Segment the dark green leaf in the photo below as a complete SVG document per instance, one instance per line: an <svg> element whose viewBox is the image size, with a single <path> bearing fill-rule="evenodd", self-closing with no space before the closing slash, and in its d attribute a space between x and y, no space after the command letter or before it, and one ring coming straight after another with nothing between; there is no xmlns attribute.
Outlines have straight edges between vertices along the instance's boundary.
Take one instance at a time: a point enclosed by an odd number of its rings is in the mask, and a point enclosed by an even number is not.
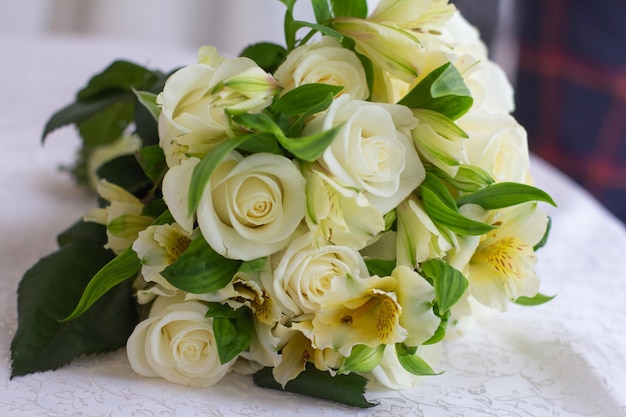
<svg viewBox="0 0 626 417"><path fill-rule="evenodd" d="M462 273L444 261L437 259L432 259L421 264L423 274L432 281L435 292L439 313L442 314L446 312L457 302L467 289L468 285L468 281Z"/></svg>
<svg viewBox="0 0 626 417"><path fill-rule="evenodd" d="M114 255L100 246L85 242L73 242L65 245L58 251L42 259L26 272L18 288L18 328L11 345L12 377L59 368L82 354L98 353L111 351L123 346L137 322L137 314L129 282L116 286L93 306L85 315L71 322L61 323L57 319L68 315L81 296L83 290L91 278Z"/></svg>
<svg viewBox="0 0 626 417"><path fill-rule="evenodd" d="M96 273L87 285L78 303L72 312L61 321L67 322L80 316L88 310L94 303L115 286L130 278L134 277L140 270L142 264L131 247L123 252L109 262ZM62 318L62 316L56 318Z"/></svg>
<svg viewBox="0 0 626 417"><path fill-rule="evenodd" d="M335 39L339 42L342 42L343 38L342 34L331 28L320 24L315 24L307 22L301 21L295 21L291 24L297 29L304 27L308 27L320 32L322 34L330 37Z"/></svg>
<svg viewBox="0 0 626 417"><path fill-rule="evenodd" d="M113 90L124 90L129 92L133 89L147 89L162 75L158 72L154 72L131 62L119 60L113 63L100 73L96 75L89 81L87 86L80 91L77 96L78 99L83 99L97 95L104 91Z"/></svg>
<svg viewBox="0 0 626 417"><path fill-rule="evenodd" d="M332 18L329 2L328 0L311 0L311 2L316 20L316 22L320 23L329 22Z"/></svg>
<svg viewBox="0 0 626 417"><path fill-rule="evenodd" d="M284 60L287 55L287 52L285 48L276 44L265 42L249 45L241 52L240 56L249 58L255 61L261 68L270 73L274 73L279 66Z"/></svg>
<svg viewBox="0 0 626 417"><path fill-rule="evenodd" d="M390 276L393 270L396 266L395 260L368 259L364 259L367 266L368 270L371 275L376 275L382 277Z"/></svg>
<svg viewBox="0 0 626 417"><path fill-rule="evenodd" d="M213 330L215 335L220 362L224 364L228 362L244 351L248 349L253 336L254 328L251 312L247 309L247 313L239 316L232 317L214 317L213 322Z"/></svg>
<svg viewBox="0 0 626 417"><path fill-rule="evenodd" d="M548 302L557 296L549 296L539 293L538 292L535 296L531 297L518 297L513 303L523 306L535 306L543 304Z"/></svg>
<svg viewBox="0 0 626 417"><path fill-rule="evenodd" d="M99 168L97 172L98 176L107 180L112 183L116 184L133 194L138 195L152 187L153 183L146 175L135 156L131 154L118 157L106 163Z"/></svg>
<svg viewBox="0 0 626 417"><path fill-rule="evenodd" d="M237 271L242 261L228 259L223 257L214 251L201 234L197 235L187 249L177 260L162 271L161 274L170 284L184 291L195 294L200 294L207 293L221 289L231 281L233 276Z"/></svg>
<svg viewBox="0 0 626 417"><path fill-rule="evenodd" d="M161 215L168 210L167 206L164 200L160 198L154 199L146 203L143 208L141 214L143 216L147 216L157 218Z"/></svg>
<svg viewBox="0 0 626 417"><path fill-rule="evenodd" d="M349 1L341 0L331 0L333 11L335 17L355 17L365 19L368 14L368 6L366 0L353 0Z"/></svg>
<svg viewBox="0 0 626 417"><path fill-rule="evenodd" d="M327 84L311 83L304 84L294 89L289 91L279 98L272 106L272 111L282 113L288 116L295 116L301 114L305 114L310 115L326 109L332 101L332 98L344 88L341 86L335 86ZM328 100L330 95L330 103Z"/></svg>
<svg viewBox="0 0 626 417"><path fill-rule="evenodd" d="M280 146L274 135L257 135L254 140L250 140L245 142L237 147L236 150L244 154L267 153L280 155L284 155L284 151Z"/></svg>
<svg viewBox="0 0 626 417"><path fill-rule="evenodd" d="M456 120L468 111L474 102L468 90L461 75L451 62L447 62L430 73L402 99L398 103L412 108L421 109L426 109L441 113L452 120Z"/></svg>
<svg viewBox="0 0 626 417"><path fill-rule="evenodd" d="M96 245L103 246L107 243L106 226L92 222L86 222L81 219L75 223L70 227L57 236L57 241L60 247L73 242L88 242Z"/></svg>
<svg viewBox="0 0 626 417"><path fill-rule="evenodd" d="M137 162L147 177L154 182L159 182L163 177L165 173L168 169L164 153L161 147L157 145L153 145L149 146L145 146L138 150L136 154Z"/></svg>
<svg viewBox="0 0 626 417"><path fill-rule="evenodd" d="M296 378L286 384L284 391L295 393L331 401L355 407L368 408L378 405L373 403L366 400L364 393L367 382L366 378L355 373L344 375L331 376L328 372L318 370L311 364L307 364L307 368ZM283 391L281 385L276 382L272 374L272 368L266 367L254 374L253 381L259 386L276 390Z"/></svg>
<svg viewBox="0 0 626 417"><path fill-rule="evenodd" d="M407 349L401 344L396 344L396 351L398 360L405 370L415 375L422 376L429 376L438 375L442 373L435 373L428 363L418 356L414 354L409 354Z"/></svg>
<svg viewBox="0 0 626 417"><path fill-rule="evenodd" d="M550 196L544 191L532 186L520 183L506 182L502 182L493 184L483 189L459 198L456 203L460 206L466 204L475 204L479 205L486 210L500 209L532 201L546 202L556 207L556 204Z"/></svg>
<svg viewBox="0 0 626 417"><path fill-rule="evenodd" d="M264 113L257 113L253 114L249 113L245 113L233 117L233 121L245 128L246 128L257 133L267 133L278 137L285 135L279 125L268 115Z"/></svg>
<svg viewBox="0 0 626 417"><path fill-rule="evenodd" d="M80 123L92 117L121 100L125 100L129 95L124 92L116 92L113 94L108 94L77 101L61 109L53 114L46 124L42 136L42 141L54 130L63 126Z"/></svg>
<svg viewBox="0 0 626 417"><path fill-rule="evenodd" d="M134 109L135 103L130 93L123 96L118 96L120 99L85 120L76 123L85 146L93 147L110 144L114 142L120 138L133 119Z"/></svg>
<svg viewBox="0 0 626 417"><path fill-rule="evenodd" d="M451 314L450 309L443 314L439 313L440 321L439 325L432 337L423 343L423 345L428 345L437 343L444 339L446 332L449 319ZM438 313L438 309L435 302L435 312Z"/></svg>
<svg viewBox="0 0 626 417"><path fill-rule="evenodd" d="M244 307L236 309L234 309L228 305L215 302L208 304L208 310L205 317L214 317L231 318L240 317L247 314L249 311L249 309Z"/></svg>
<svg viewBox="0 0 626 417"><path fill-rule="evenodd" d="M197 208L205 188L215 170L227 155L232 151L237 148L248 140L259 136L255 134L250 134L236 137L222 142L212 149L212 151L204 157L200 163L196 166L193 173L189 193L189 211L192 215Z"/></svg>

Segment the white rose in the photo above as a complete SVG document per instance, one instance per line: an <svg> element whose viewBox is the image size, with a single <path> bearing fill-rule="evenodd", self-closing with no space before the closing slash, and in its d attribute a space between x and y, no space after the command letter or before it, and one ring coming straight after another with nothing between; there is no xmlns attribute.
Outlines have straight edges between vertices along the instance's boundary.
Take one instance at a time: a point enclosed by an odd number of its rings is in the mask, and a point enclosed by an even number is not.
<svg viewBox="0 0 626 417"><path fill-rule="evenodd" d="M151 377L160 377L175 383L197 387L205 387L213 385L229 372L235 360L225 364L220 363L213 331L211 318L205 318L207 306L195 300L167 305L161 309L158 303L162 297L158 298L150 317L137 325L127 342L127 354L133 370L142 376Z"/></svg>
<svg viewBox="0 0 626 417"><path fill-rule="evenodd" d="M339 94L350 94L353 98L365 100L369 94L365 72L360 61L354 52L345 48L333 38L325 37L318 42L303 45L290 52L285 61L275 72L275 77L287 91L307 83L321 83L345 87Z"/></svg>
<svg viewBox="0 0 626 417"><path fill-rule="evenodd" d="M336 99L326 113L315 117L304 129L305 135L328 130L342 124L341 129L333 142L325 151L319 161L329 176L345 187L351 187L363 192L369 202L381 212L385 213L393 209L412 192L425 178L425 170L414 147L409 131L418 123L410 109L401 105L366 102L358 100L351 101L349 96L345 95Z"/></svg>
<svg viewBox="0 0 626 417"><path fill-rule="evenodd" d="M234 151L214 172L201 198L197 212L198 223L204 237L216 252L228 258L246 260L250 260L269 255L283 248L304 217L306 207L305 180L295 164L286 157L273 154L259 153L244 158Z"/></svg>
<svg viewBox="0 0 626 417"><path fill-rule="evenodd" d="M253 61L247 58L226 59L219 56L213 47L205 47L200 50L198 63L179 69L167 79L163 90L157 97L157 104L162 108L158 125L159 129L160 145L164 151L168 166L175 166L182 160L192 156L200 157L206 154L218 143L232 135L226 112L259 111L269 105L278 88L276 81Z"/></svg>
<svg viewBox="0 0 626 417"><path fill-rule="evenodd" d="M456 121L460 128L467 132L469 139L464 144L468 164L477 166L489 172L496 182L515 182L524 183L528 182L529 170L529 155L526 130L508 113L491 113L476 111L472 111Z"/></svg>
<svg viewBox="0 0 626 417"><path fill-rule="evenodd" d="M274 301L278 303L285 314L292 317L305 313L311 313L319 311L324 295L330 290L333 279L348 275L355 277L369 277L368 270L358 251L342 246L330 245L316 246L312 234L305 234L293 240L285 251L272 257L273 271L261 274L264 285L270 293Z"/></svg>

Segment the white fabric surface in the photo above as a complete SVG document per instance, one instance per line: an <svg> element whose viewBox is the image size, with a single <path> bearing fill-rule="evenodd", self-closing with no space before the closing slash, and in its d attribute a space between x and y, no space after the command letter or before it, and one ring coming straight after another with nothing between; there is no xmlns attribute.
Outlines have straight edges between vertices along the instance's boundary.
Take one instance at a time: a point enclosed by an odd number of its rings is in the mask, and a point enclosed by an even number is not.
<svg viewBox="0 0 626 417"><path fill-rule="evenodd" d="M0 137L2 161L0 165L0 345L0 414L6 416L279 416L304 415L349 416L626 416L626 230L606 210L567 178L535 157L532 161L537 184L551 194L559 205L558 209L547 208L554 220L550 242L538 255L543 294L559 294L550 304L529 308L514 306L507 312L482 315L466 333L446 344L438 370L446 370L443 375L425 378L423 384L404 392L368 391L367 398L381 401L376 408L360 410L291 394L254 387L250 377L231 375L210 389L192 389L134 375L123 352L81 358L59 370L10 379L10 342L16 328L16 287L23 273L38 259L55 250L55 235L93 207L95 197L76 187L68 175L58 171L57 166L71 163L78 141L71 127L53 133L43 147L39 141L45 121L54 111L70 102L77 89L114 59L123 58L164 70L194 62L195 51L176 51L156 45L125 44L94 39L84 40L63 38L21 39L0 38L2 65L0 81Z"/></svg>

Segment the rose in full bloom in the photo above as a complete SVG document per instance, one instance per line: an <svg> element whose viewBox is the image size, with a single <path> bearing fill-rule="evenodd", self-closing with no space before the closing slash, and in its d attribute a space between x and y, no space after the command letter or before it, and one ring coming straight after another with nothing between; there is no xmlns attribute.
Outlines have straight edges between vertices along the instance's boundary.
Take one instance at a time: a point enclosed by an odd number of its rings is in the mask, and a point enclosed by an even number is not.
<svg viewBox="0 0 626 417"><path fill-rule="evenodd" d="M345 95L336 99L326 112L315 117L304 129L305 134L327 131L341 124L341 128L337 136L318 161L325 173L342 186L353 188L363 193L369 202L382 213L386 213L394 208L416 188L425 179L425 171L410 137L410 130L418 123L408 107L392 104L375 103L356 100L351 101L349 96Z"/></svg>
<svg viewBox="0 0 626 417"><path fill-rule="evenodd" d="M283 251L271 257L273 270L262 276L263 282L275 301L287 316L294 317L302 314L313 313L320 309L326 292L330 290L334 279L348 275L356 277L369 277L366 265L358 251L346 247L333 245L317 246L311 234L305 234L290 242L289 246Z"/></svg>
<svg viewBox="0 0 626 417"><path fill-rule="evenodd" d="M253 154L245 158L234 151L229 158L221 163L213 174L202 195L197 212L197 220L202 233L206 240L216 252L228 258L246 260L250 260L266 256L283 248L290 239L292 234L304 218L306 207L305 180L293 161L280 155L261 153Z"/></svg>
<svg viewBox="0 0 626 417"><path fill-rule="evenodd" d="M466 132L470 139L464 142L466 157L466 163L480 167L490 174L496 182L510 182L529 183L529 156L526 131L512 116L506 113L490 113L482 111L471 111L456 122Z"/></svg>
<svg viewBox="0 0 626 417"><path fill-rule="evenodd" d="M142 214L144 206L139 199L121 187L102 179L98 182L97 189L99 195L110 203L104 208L98 208L92 210L84 216L83 220L87 222L94 222L107 226L107 243L105 247L118 254L129 248L137 237L139 232L145 229L154 221L153 217L147 216Z"/></svg>
<svg viewBox="0 0 626 417"><path fill-rule="evenodd" d="M365 73L362 65L355 53L345 48L334 39L329 37L323 37L320 41L303 45L290 52L285 61L276 71L274 75L286 92L304 84L313 83L321 83L345 87L339 94L348 94L355 99L365 100L369 95Z"/></svg>
<svg viewBox="0 0 626 417"><path fill-rule="evenodd" d="M279 89L278 85L271 75L262 70L255 62L247 58L228 59L221 57L213 47L200 48L198 63L180 69L170 76L166 82L162 92L157 97L157 104L162 108L159 120L159 129L160 145L164 152L168 166L175 166L183 159L193 156L201 157L207 154L214 146L232 135L228 113L257 112L268 106Z"/></svg>
<svg viewBox="0 0 626 417"><path fill-rule="evenodd" d="M199 301L188 301L169 304L169 298L158 297L151 310L150 317L138 324L127 341L127 354L133 370L142 376L151 377L161 377L174 383L196 387L207 387L216 383L229 372L235 359L225 364L221 364L217 350L215 337L213 331L212 318L206 318L207 306Z"/></svg>
<svg viewBox="0 0 626 417"><path fill-rule="evenodd" d="M176 261L188 247L192 240L190 233L181 228L176 222L172 224L152 225L140 232L132 247L142 264L141 275L147 285L137 291L138 302L144 304L150 301L157 295L170 297L176 295L177 289L168 282L161 274L164 269Z"/></svg>

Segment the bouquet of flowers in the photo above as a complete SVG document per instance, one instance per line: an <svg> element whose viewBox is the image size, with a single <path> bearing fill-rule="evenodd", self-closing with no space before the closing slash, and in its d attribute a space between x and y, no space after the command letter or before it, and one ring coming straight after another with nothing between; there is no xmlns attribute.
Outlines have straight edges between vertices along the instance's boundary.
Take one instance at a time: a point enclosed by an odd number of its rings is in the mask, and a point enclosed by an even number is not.
<svg viewBox="0 0 626 417"><path fill-rule="evenodd" d="M253 374L255 383L364 407L373 405L362 396L369 377L394 390L413 385L420 377L436 374L428 357L446 339L446 330L479 305L504 311L511 302L533 306L551 299L539 293L535 251L545 243L550 221L537 203L555 204L547 193L531 185L526 133L510 114L513 108L512 90L502 70L490 60L478 34L446 0L381 0L370 14L365 0L338 1L312 0L316 23L294 19L294 0L281 0L285 5L285 46L263 42L247 47L238 58L222 57L214 47L200 47L197 62L167 74L119 60L88 81L73 103L53 115L44 129L44 138L56 128L74 123L84 141L72 172L81 181L97 189L99 205L59 236L59 250L42 259L25 274L18 291L19 327L12 344L12 376L58 368L80 355L126 348L130 365L139 374L197 387L210 387L231 371Z"/></svg>

